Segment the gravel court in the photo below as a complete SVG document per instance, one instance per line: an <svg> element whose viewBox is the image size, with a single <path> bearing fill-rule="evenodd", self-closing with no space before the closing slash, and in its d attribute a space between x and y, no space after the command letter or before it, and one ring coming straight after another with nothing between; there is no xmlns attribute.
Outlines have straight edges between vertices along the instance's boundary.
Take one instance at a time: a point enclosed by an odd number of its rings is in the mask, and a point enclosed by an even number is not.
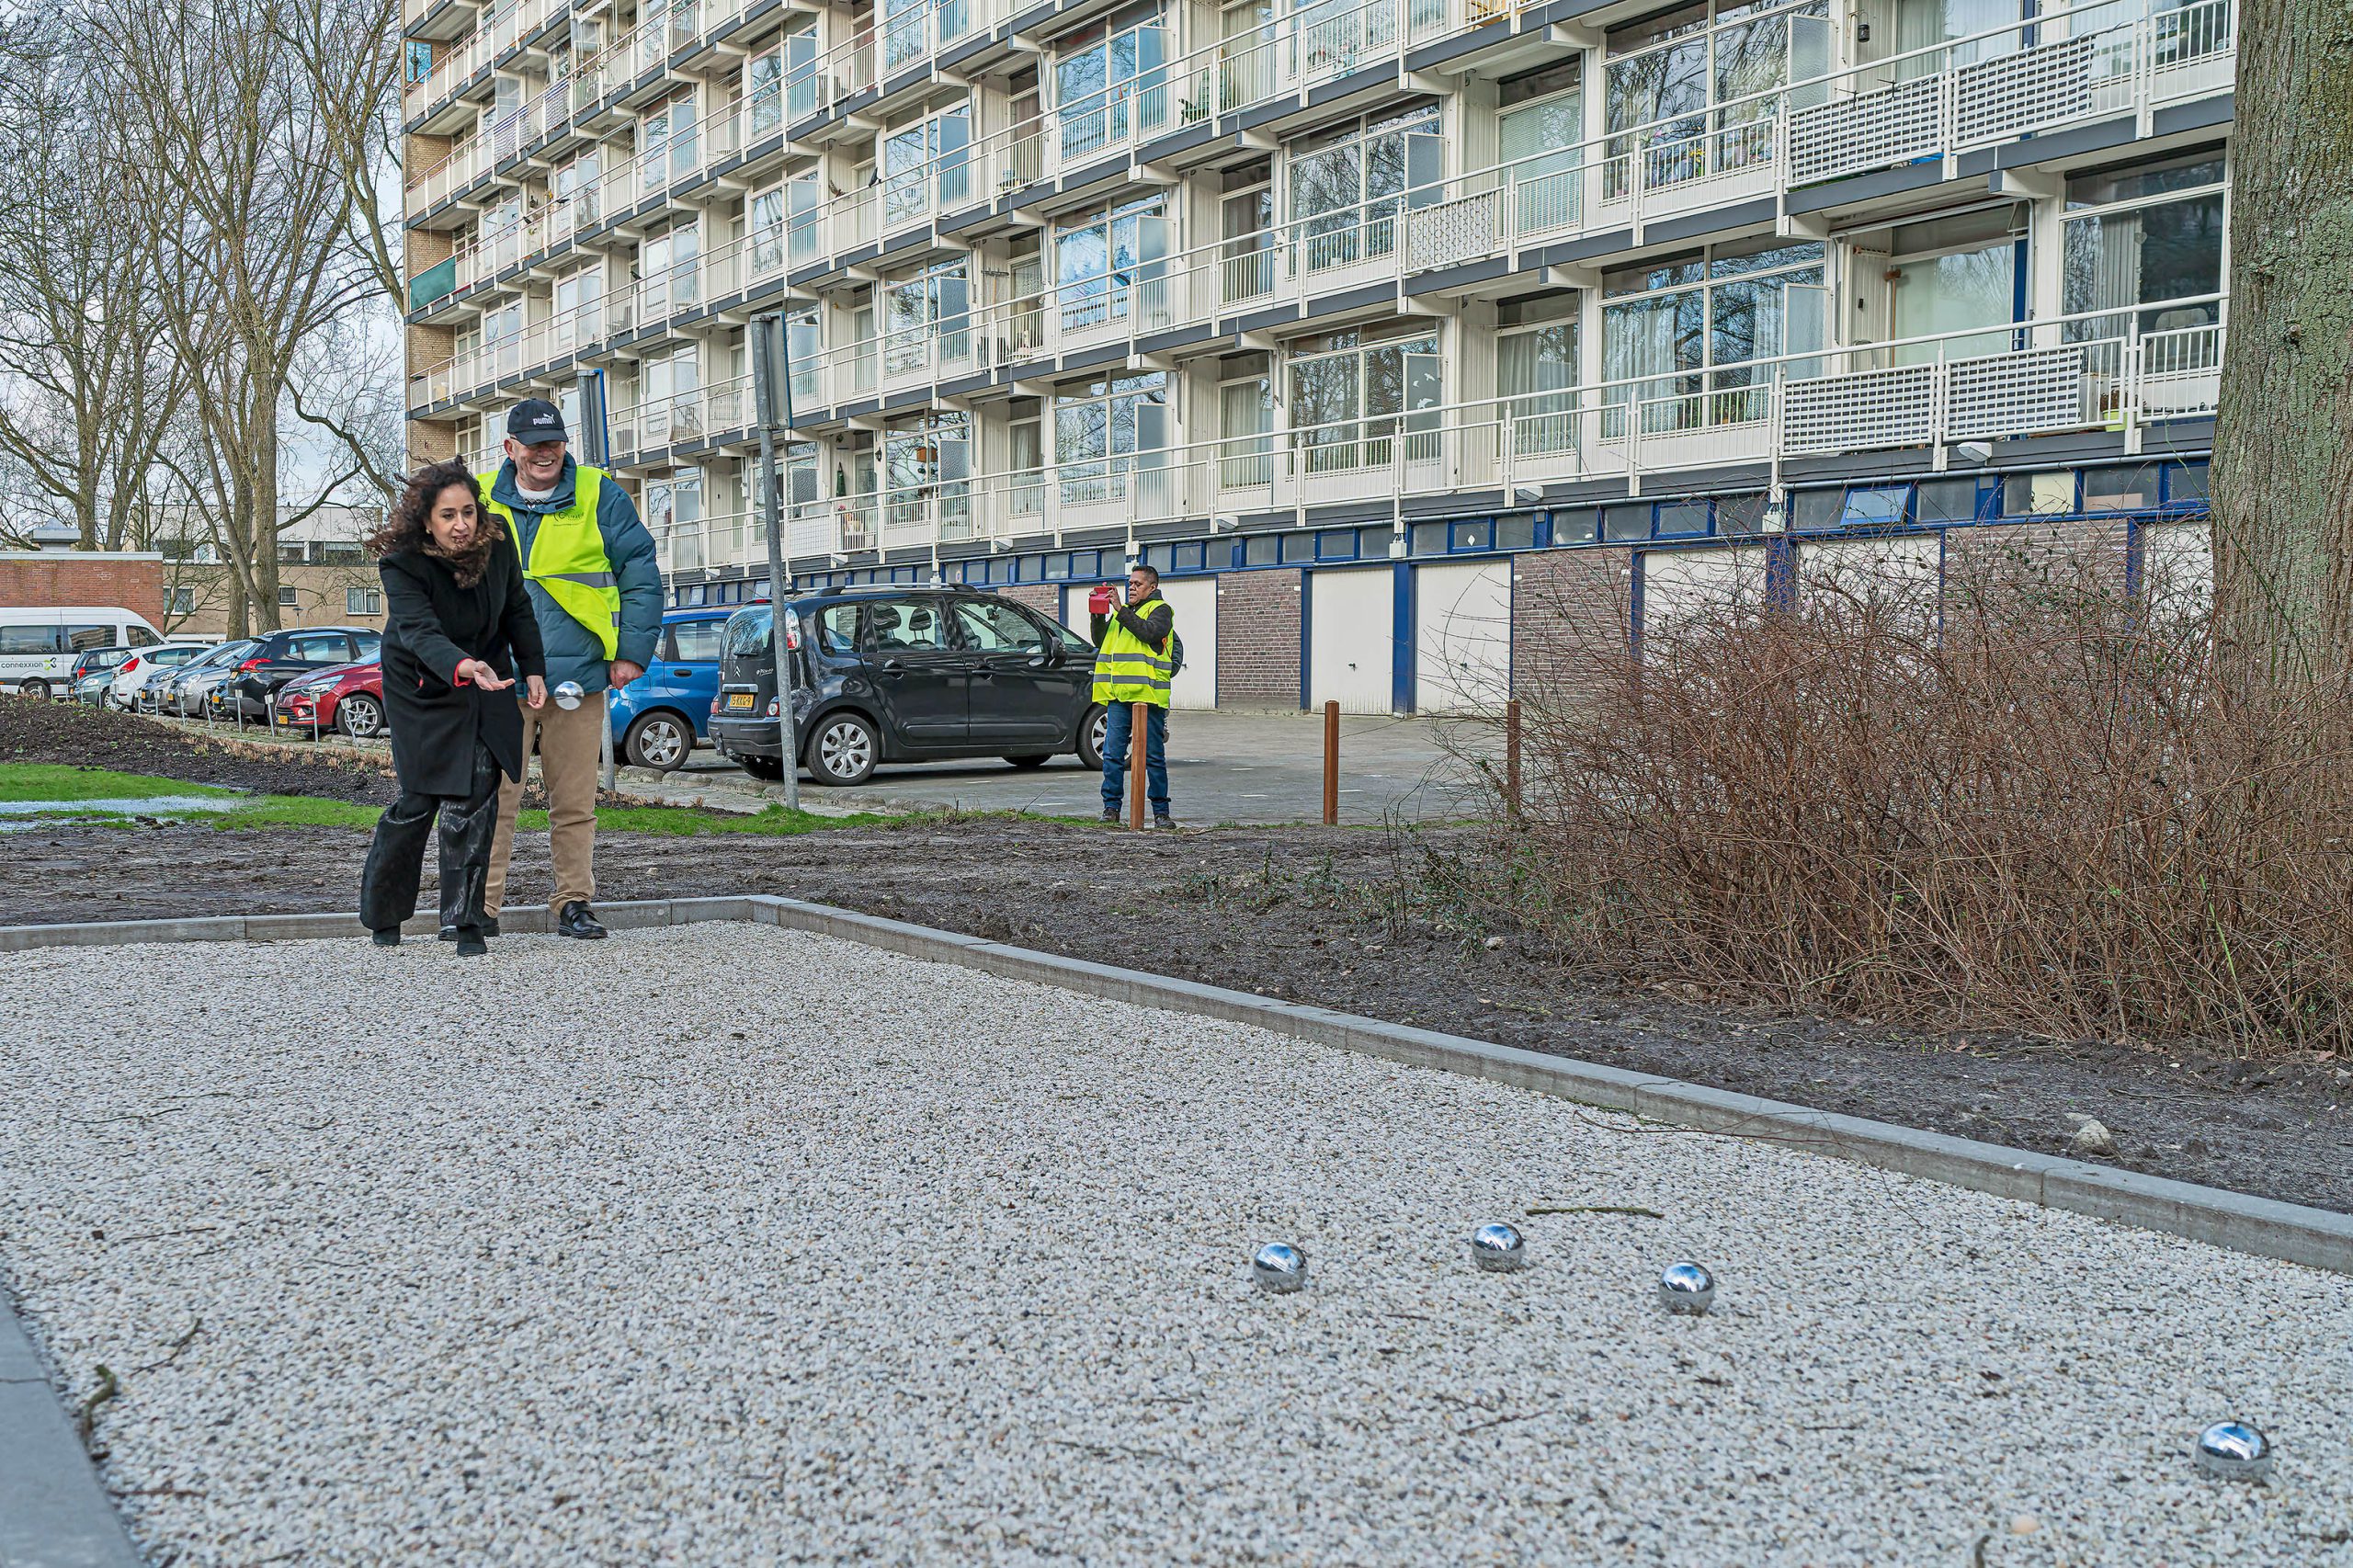
<svg viewBox="0 0 2353 1568"><path fill-rule="evenodd" d="M97 1415L109 1481L151 1555L188 1563L804 1562L1961 1563L2353 1563L2353 1300L2335 1278L1758 1143L1650 1130L1539 1096L791 932L733 924L623 934L602 945L509 937L476 964L437 944L287 943L209 949L204 986L175 948L59 950L0 957L10 1017L0 1062L0 1266L77 1400L105 1362L124 1388ZM2229 1487L2195 1475L2186 1451L2199 1426L2229 1414L2263 1425L2281 1450L2271 1486ZM1658 1267L1686 1255L1718 1270L1717 1314L1673 1320L1649 1295ZM1262 1298L1246 1282L1252 1244L1303 1240L1316 1283L1302 1297ZM1520 1276L1474 1274L1463 1237L1492 1217L1521 1224L1534 1260ZM1573 1204L1644 1206L1664 1217L1522 1212Z"/></svg>

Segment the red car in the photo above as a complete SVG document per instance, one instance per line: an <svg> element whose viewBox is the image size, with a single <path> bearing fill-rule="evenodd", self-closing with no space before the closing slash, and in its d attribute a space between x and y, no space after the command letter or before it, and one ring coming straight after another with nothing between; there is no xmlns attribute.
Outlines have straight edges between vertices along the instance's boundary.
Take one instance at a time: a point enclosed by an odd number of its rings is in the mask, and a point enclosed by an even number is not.
<svg viewBox="0 0 2353 1568"><path fill-rule="evenodd" d="M290 680L277 693L276 723L284 728L304 731L314 739L331 726L355 740L374 737L384 733L385 714L380 662L374 660L329 667Z"/></svg>

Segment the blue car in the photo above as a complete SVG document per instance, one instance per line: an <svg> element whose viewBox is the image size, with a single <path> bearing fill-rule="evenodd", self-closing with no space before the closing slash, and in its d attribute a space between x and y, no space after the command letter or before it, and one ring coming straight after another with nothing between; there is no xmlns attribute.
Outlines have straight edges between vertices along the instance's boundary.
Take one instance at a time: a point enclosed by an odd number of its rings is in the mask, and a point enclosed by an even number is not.
<svg viewBox="0 0 2353 1568"><path fill-rule="evenodd" d="M665 772L683 766L696 745L704 743L707 720L717 693L720 658L730 608L675 610L665 613L654 659L641 678L611 695L610 717L616 751L631 764Z"/></svg>

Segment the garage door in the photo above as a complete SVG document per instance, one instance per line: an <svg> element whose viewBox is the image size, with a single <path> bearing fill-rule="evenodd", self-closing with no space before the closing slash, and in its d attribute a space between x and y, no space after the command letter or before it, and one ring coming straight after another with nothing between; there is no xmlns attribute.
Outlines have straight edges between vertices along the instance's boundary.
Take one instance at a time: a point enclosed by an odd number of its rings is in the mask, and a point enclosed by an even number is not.
<svg viewBox="0 0 2353 1568"><path fill-rule="evenodd" d="M1415 572L1415 709L1424 713L1500 711L1509 695L1511 665L1511 568L1507 559L1489 562L1421 566Z"/></svg>
<svg viewBox="0 0 2353 1568"><path fill-rule="evenodd" d="M1801 607L1825 605L1837 600L1896 610L1905 619L1933 626L1938 614L1942 572L1943 535L1927 534L1801 543L1797 549L1797 586Z"/></svg>
<svg viewBox="0 0 2353 1568"><path fill-rule="evenodd" d="M1217 581L1215 577L1170 578L1162 581L1161 593L1176 615L1176 625L1185 649L1185 664L1172 687L1171 706L1176 709L1210 709L1216 705L1217 635ZM1094 583L1064 587L1062 617L1063 623L1085 637L1092 631L1088 599Z"/></svg>
<svg viewBox="0 0 2353 1568"><path fill-rule="evenodd" d="M2143 588L2153 609L2179 614L2198 613L2211 605L2212 540L2211 525L2205 519L2146 525L2140 530L2143 545Z"/></svg>
<svg viewBox="0 0 2353 1568"><path fill-rule="evenodd" d="M1385 567L1315 571L1308 574L1311 624L1309 685L1311 706L1319 709L1327 701L1336 700L1344 713L1387 714L1393 705L1394 571Z"/></svg>
<svg viewBox="0 0 2353 1568"><path fill-rule="evenodd" d="M1720 623L1735 611L1755 609L1762 606L1766 596L1768 551L1762 546L1645 551L1643 558L1642 631L1645 658L1653 656L1681 629Z"/></svg>

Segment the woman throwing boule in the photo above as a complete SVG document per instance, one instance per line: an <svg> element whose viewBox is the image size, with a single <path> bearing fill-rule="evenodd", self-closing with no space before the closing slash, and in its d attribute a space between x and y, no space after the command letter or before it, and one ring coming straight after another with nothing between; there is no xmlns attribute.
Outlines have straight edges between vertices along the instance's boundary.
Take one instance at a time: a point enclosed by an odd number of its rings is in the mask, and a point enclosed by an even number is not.
<svg viewBox="0 0 2353 1568"><path fill-rule="evenodd" d="M497 518L482 506L476 481L461 463L449 460L414 473L386 524L368 542L381 574L388 621L382 642L382 685L393 761L402 792L377 824L361 880L360 915L379 946L398 946L402 924L415 913L425 849L438 819L441 926L454 928L460 955L484 954L488 923L483 905L502 776L520 780L523 768L521 713L506 692L523 678L529 707L545 703L545 659L540 629L523 585L520 560Z"/></svg>

